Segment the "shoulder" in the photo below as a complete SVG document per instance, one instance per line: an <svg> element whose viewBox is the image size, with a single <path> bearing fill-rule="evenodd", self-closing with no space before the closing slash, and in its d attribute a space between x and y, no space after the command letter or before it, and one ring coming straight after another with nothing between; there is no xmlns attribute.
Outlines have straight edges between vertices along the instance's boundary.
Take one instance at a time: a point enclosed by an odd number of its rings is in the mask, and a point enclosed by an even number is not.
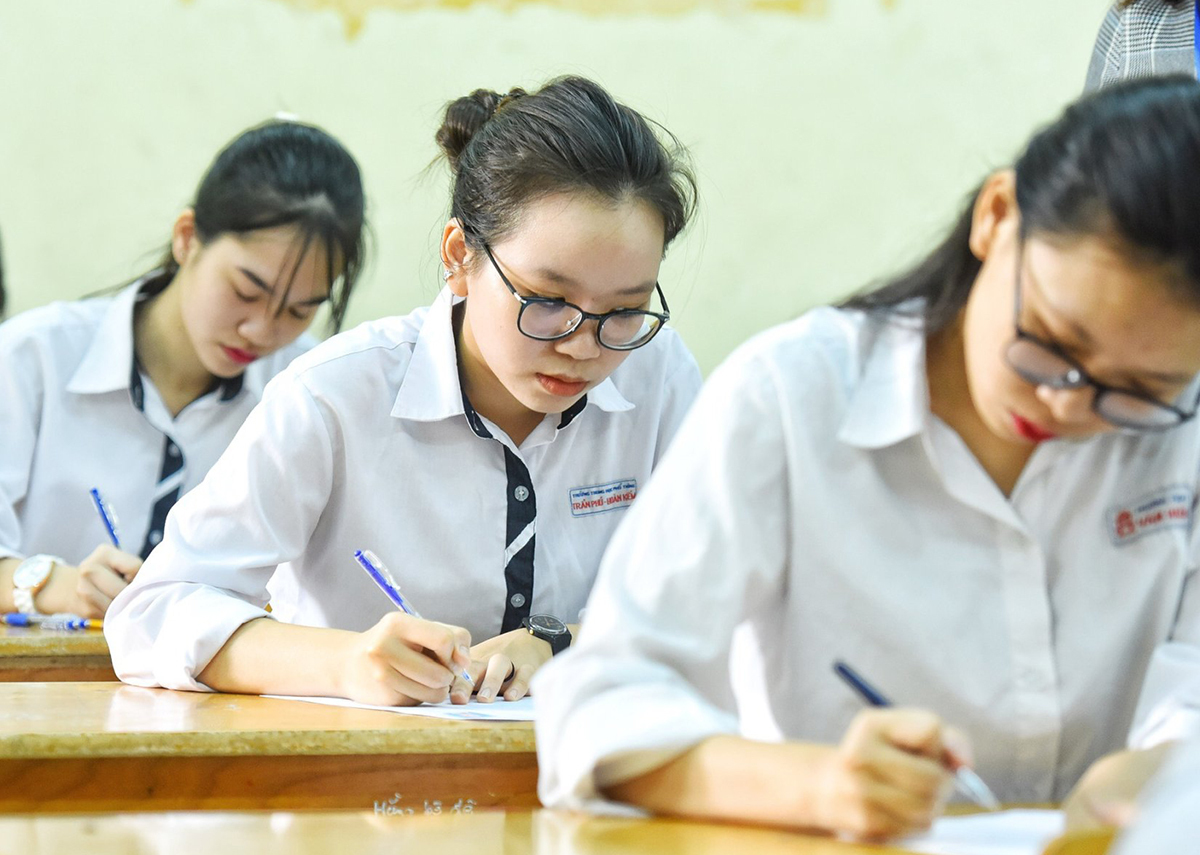
<svg viewBox="0 0 1200 855"><path fill-rule="evenodd" d="M347 393L355 395L374 394L378 385L398 386L406 370L428 309L422 307L405 316L396 316L365 322L350 330L337 334L297 355L280 373L279 381L302 385L317 397L329 397Z"/></svg>
<svg viewBox="0 0 1200 855"><path fill-rule="evenodd" d="M4 354L5 364L12 364L10 360L43 360L52 359L59 364L73 364L78 362L88 350L99 326L113 301L113 297L100 297L74 301L58 301L20 313L0 324L0 353Z"/></svg>

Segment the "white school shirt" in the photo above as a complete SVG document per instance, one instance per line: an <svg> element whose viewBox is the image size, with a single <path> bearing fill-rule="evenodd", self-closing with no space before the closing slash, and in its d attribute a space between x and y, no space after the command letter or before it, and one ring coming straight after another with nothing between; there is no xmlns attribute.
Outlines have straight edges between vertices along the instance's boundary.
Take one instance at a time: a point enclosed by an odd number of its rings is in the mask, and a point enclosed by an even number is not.
<svg viewBox="0 0 1200 855"><path fill-rule="evenodd" d="M1146 788L1139 798L1139 807L1132 825L1120 838L1112 850L1113 855L1195 855L1200 833L1200 740L1195 740L1180 747Z"/></svg>
<svg viewBox="0 0 1200 855"><path fill-rule="evenodd" d="M931 709L972 737L981 775L1005 802L1059 802L1092 761L1124 744L1145 674L1155 652L1178 651L1176 681L1144 701L1145 715L1172 709L1177 719L1195 716L1177 698L1199 674L1200 596L1195 580L1194 508L1200 450L1197 421L1160 435L1109 434L1081 442L1052 441L1037 448L1007 499L952 429L929 412L923 336L910 324L871 322L858 313L824 308L764 334L739 350L708 382L655 478L610 543L577 644L536 676L541 799L549 806L579 805L597 799L597 787L640 775L709 736L726 732L836 744L863 703L830 670L839 658L856 668L895 704ZM737 629L736 697L731 687L730 649Z"/></svg>
<svg viewBox="0 0 1200 855"><path fill-rule="evenodd" d="M612 531L652 471L701 385L697 365L674 331L666 328L563 414L547 415L518 449L500 429L467 408L459 385L450 292L445 290L428 310L368 323L315 347L270 384L260 405L208 476L170 515L165 539L107 613L105 628L117 674L128 683L203 690L195 678L240 625L268 613L285 622L363 632L394 608L352 558L356 549L372 550L390 568L410 602L427 618L464 626L477 642L518 627L530 613L549 613L575 622Z"/></svg>
<svg viewBox="0 0 1200 855"><path fill-rule="evenodd" d="M55 303L20 314L0 325L0 557L22 557L44 551L76 565L109 539L88 491L96 487L117 513L122 549L144 555L161 539L167 513L178 496L195 486L218 458L258 400L268 379L314 342L307 337L253 363L240 376L223 382L172 418L151 380L138 369L134 354L133 313L143 289L152 283L148 276L111 296Z"/></svg>

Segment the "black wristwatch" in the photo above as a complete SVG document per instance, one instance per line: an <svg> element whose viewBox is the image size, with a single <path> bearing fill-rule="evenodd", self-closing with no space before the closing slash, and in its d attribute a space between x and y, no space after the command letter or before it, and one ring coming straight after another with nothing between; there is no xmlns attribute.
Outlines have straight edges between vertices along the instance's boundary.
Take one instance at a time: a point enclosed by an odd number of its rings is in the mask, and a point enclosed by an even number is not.
<svg viewBox="0 0 1200 855"><path fill-rule="evenodd" d="M572 637L567 625L554 616L546 614L535 614L523 619L522 624L533 636L549 643L552 651L552 655L556 655L565 650L571 645Z"/></svg>

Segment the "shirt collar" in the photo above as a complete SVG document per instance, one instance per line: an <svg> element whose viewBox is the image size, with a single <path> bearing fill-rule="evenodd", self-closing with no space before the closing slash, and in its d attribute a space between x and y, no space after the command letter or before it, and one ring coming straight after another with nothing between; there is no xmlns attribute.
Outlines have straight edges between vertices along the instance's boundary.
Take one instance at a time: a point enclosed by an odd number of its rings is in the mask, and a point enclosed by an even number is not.
<svg viewBox="0 0 1200 855"><path fill-rule="evenodd" d="M453 306L462 300L445 287L431 306L418 334L409 364L391 412L393 417L422 421L433 421L466 414L465 398L460 384L452 319ZM609 413L633 409L634 405L620 393L610 375L562 414L558 428L563 429L589 404Z"/></svg>
<svg viewBox="0 0 1200 855"><path fill-rule="evenodd" d="M889 446L916 435L925 429L930 411L925 356L925 339L923 330L917 321L899 317L876 321L867 316L864 320L861 347L865 353L862 371L851 393L847 409L838 433L839 440L853 446L874 449Z"/></svg>
<svg viewBox="0 0 1200 855"><path fill-rule="evenodd" d="M134 346L134 315L137 304L149 298L147 292L153 290L167 274L161 269L152 272L119 291L111 301L98 326L88 349L66 387L68 392L79 394L105 393L128 389L133 403L139 410L143 408L144 392ZM240 373L234 377L221 380L219 384L219 401L225 402L233 399L241 391L245 376Z"/></svg>

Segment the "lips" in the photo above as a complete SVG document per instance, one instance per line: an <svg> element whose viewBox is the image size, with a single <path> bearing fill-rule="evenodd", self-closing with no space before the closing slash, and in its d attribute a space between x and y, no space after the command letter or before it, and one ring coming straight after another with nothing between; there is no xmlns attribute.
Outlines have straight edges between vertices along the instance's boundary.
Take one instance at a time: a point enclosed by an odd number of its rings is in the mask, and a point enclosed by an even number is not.
<svg viewBox="0 0 1200 855"><path fill-rule="evenodd" d="M1014 413L1010 413L1014 428L1018 434L1027 440L1034 443L1039 443L1050 440L1055 439L1057 435L1022 417Z"/></svg>
<svg viewBox="0 0 1200 855"><path fill-rule="evenodd" d="M230 360L239 365L247 365L259 358L257 354L247 351L222 345L221 349Z"/></svg>
<svg viewBox="0 0 1200 855"><path fill-rule="evenodd" d="M539 382L546 391L553 395L561 397L576 397L584 392L589 381L538 373L536 376Z"/></svg>

